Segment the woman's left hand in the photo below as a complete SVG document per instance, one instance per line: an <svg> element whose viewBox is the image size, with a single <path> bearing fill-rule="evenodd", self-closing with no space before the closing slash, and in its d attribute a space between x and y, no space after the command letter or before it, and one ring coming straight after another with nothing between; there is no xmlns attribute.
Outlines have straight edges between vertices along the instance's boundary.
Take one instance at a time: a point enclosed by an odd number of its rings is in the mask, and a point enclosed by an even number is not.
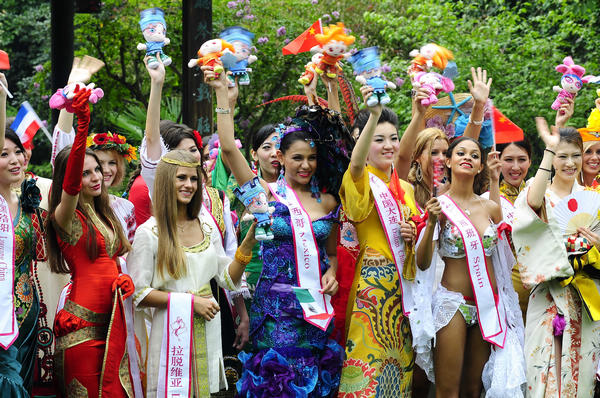
<svg viewBox="0 0 600 398"><path fill-rule="evenodd" d="M577 230L578 234L582 237L586 238L590 243L598 249L600 250L600 235L597 234L591 231L589 228L585 227L578 227Z"/></svg>
<svg viewBox="0 0 600 398"><path fill-rule="evenodd" d="M479 66L476 70L473 66L471 70L473 80L468 80L468 87L474 101L480 103L485 103L489 96L490 89L492 82L492 78L487 79L487 70L483 69Z"/></svg>
<svg viewBox="0 0 600 398"><path fill-rule="evenodd" d="M240 316L240 322L236 329L236 336L233 345L233 347L241 351L249 340L249 319L247 314L243 315L245 316Z"/></svg>
<svg viewBox="0 0 600 398"><path fill-rule="evenodd" d="M335 273L332 268L329 268L321 278L322 285L323 289L319 292L333 296L337 293L339 286L336 277Z"/></svg>
<svg viewBox="0 0 600 398"><path fill-rule="evenodd" d="M500 152L496 151L493 151L488 154L487 164L489 171L489 175L490 181L495 182L499 181L501 170L502 164L500 160Z"/></svg>
<svg viewBox="0 0 600 398"><path fill-rule="evenodd" d="M416 235L415 230L411 224L401 221L400 223L401 231L401 235L405 242L409 243L414 241Z"/></svg>
<svg viewBox="0 0 600 398"><path fill-rule="evenodd" d="M225 72L220 73L218 78L215 78L215 72L211 66L206 65L201 67L203 73L204 79L204 83L212 87L216 91L225 89L226 91L228 88L228 80Z"/></svg>
<svg viewBox="0 0 600 398"><path fill-rule="evenodd" d="M255 231L257 223L258 222L254 221L248 230L248 231L244 239L240 245L240 249L242 247L244 252L251 252L254 247L258 242L255 238Z"/></svg>

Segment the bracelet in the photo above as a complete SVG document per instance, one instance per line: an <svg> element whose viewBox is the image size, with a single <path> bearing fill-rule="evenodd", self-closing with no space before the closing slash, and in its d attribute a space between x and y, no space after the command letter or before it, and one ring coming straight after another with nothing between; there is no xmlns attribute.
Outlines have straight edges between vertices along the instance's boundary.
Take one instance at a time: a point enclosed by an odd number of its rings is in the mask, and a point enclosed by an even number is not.
<svg viewBox="0 0 600 398"><path fill-rule="evenodd" d="M546 151L554 155L556 155L556 151L555 153L554 151L547 148L545 148L544 151Z"/></svg>
<svg viewBox="0 0 600 398"><path fill-rule="evenodd" d="M244 255L241 251L239 247L238 248L235 253L234 258L236 260L243 265L246 265L251 261L252 257L252 253L251 253L248 255Z"/></svg>
<svg viewBox="0 0 600 398"><path fill-rule="evenodd" d="M469 117L469 123L471 123L475 125L482 125L484 121L484 120L483 116L482 119L479 121L474 121L472 118L472 113Z"/></svg>
<svg viewBox="0 0 600 398"><path fill-rule="evenodd" d="M551 173L552 171L549 169L544 168L542 167L538 167L538 170L541 170L546 171Z"/></svg>
<svg viewBox="0 0 600 398"><path fill-rule="evenodd" d="M222 107L216 107L215 110L216 113L219 114L230 114L230 109L220 108Z"/></svg>

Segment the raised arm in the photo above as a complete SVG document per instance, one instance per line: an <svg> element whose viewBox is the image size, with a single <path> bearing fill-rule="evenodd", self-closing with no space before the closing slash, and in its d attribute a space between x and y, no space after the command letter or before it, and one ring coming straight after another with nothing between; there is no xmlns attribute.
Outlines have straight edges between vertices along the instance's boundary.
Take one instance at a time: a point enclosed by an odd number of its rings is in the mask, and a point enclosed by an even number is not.
<svg viewBox="0 0 600 398"><path fill-rule="evenodd" d="M227 163L237 182L240 186L255 177L245 158L235 143L233 118L231 116L232 110L230 106L228 94L228 81L226 75L222 72L217 79L214 79L214 73L209 66L202 66L202 70L204 74L205 83L211 86L215 91L217 106L216 110L217 114L217 130L219 137L221 152Z"/></svg>
<svg viewBox="0 0 600 398"><path fill-rule="evenodd" d="M72 222L75 212L82 183L82 177L85 157L86 143L90 119L89 98L92 91L88 89L81 89L75 96L73 100L73 107L77 116L77 132L68 158L63 182L61 200L56 209L54 214L55 220L58 224L67 234L71 233Z"/></svg>
<svg viewBox="0 0 600 398"><path fill-rule="evenodd" d="M570 98L566 97L564 99L565 103L561 104L556 114L555 119L555 125L557 128L561 128L565 127L572 116L574 112L574 100Z"/></svg>
<svg viewBox="0 0 600 398"><path fill-rule="evenodd" d="M473 80L468 80L468 86L474 103L469 121L465 129L464 136L478 140L484 118L484 107L488 99L491 85L492 83L492 79L487 77L487 71L479 67L476 69L472 67L471 70Z"/></svg>
<svg viewBox="0 0 600 398"><path fill-rule="evenodd" d="M2 151L4 147L5 140L6 110L6 103L7 93L0 84L0 151ZM0 81L3 83L4 87L8 87L8 84L4 74L0 72Z"/></svg>
<svg viewBox="0 0 600 398"><path fill-rule="evenodd" d="M487 164L489 172L489 199L494 202L501 206L500 191L499 184L502 164L500 160L500 152L494 151L488 154Z"/></svg>
<svg viewBox="0 0 600 398"><path fill-rule="evenodd" d="M554 127L550 130L545 119L537 116L536 121L536 126L541 139L543 140L546 146L542 160L529 189L527 200L530 207L536 212L540 209L544 202L544 197L551 171L553 159L560 139L558 128Z"/></svg>
<svg viewBox="0 0 600 398"><path fill-rule="evenodd" d="M327 93L328 108L341 113L341 107L339 97L339 81L335 78L330 78L324 74L320 76L323 82L326 89Z"/></svg>
<svg viewBox="0 0 600 398"><path fill-rule="evenodd" d="M421 270L425 270L429 268L431 264L434 249L433 242L433 238L439 215L441 212L441 207L436 197L432 197L426 204L426 210L428 217L426 226L422 232L421 231L422 236L418 245L416 257L417 261L417 265Z"/></svg>
<svg viewBox="0 0 600 398"><path fill-rule="evenodd" d="M359 137L351 154L350 167L350 172L354 180L359 179L363 174L369 150L378 121L382 111L382 105L377 105L372 107L368 107L370 114L369 118ZM373 88L369 86L361 86L361 92L365 101L373 94Z"/></svg>
<svg viewBox="0 0 600 398"><path fill-rule="evenodd" d="M148 104L145 129L146 146L148 159L154 161L159 160L161 155L160 134L160 111L162 91L165 78L165 69L159 54L157 52L156 57L158 61L158 66L153 69L148 67L148 62L149 56L144 58L145 65L151 80L150 93Z"/></svg>
<svg viewBox="0 0 600 398"><path fill-rule="evenodd" d="M416 89L412 101L412 117L411 121L402 135L399 146L399 152L395 164L396 171L400 179L406 179L410 168L411 160L415 142L419 132L421 131L424 125L424 118L427 107L421 104L422 99L428 98L429 94L426 88L420 88Z"/></svg>

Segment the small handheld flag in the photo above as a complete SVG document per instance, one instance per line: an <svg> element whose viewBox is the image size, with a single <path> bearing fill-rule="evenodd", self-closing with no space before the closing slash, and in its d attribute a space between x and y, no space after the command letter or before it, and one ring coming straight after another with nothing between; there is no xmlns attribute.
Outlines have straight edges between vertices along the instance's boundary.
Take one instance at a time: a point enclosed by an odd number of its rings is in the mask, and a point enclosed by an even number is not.
<svg viewBox="0 0 600 398"><path fill-rule="evenodd" d="M4 51L0 50L0 70L9 70L10 66L8 54ZM6 92L9 98L13 98L13 96L8 89L5 84L1 81L0 80L0 85Z"/></svg>
<svg viewBox="0 0 600 398"><path fill-rule="evenodd" d="M291 42L284 46L282 50L283 55L296 54L309 51L312 48L319 45L315 38L316 34L323 34L321 20L319 19L308 29Z"/></svg>
<svg viewBox="0 0 600 398"><path fill-rule="evenodd" d="M512 143L510 142L520 141L524 139L523 130L518 126L501 113L496 107L492 106L493 114L492 120L492 124L494 135L495 144Z"/></svg>
<svg viewBox="0 0 600 398"><path fill-rule="evenodd" d="M52 142L52 138L40 119L29 103L26 100L21 106L14 121L11 126L11 127L19 137L24 147L31 148L33 138L39 129L42 128L49 141Z"/></svg>

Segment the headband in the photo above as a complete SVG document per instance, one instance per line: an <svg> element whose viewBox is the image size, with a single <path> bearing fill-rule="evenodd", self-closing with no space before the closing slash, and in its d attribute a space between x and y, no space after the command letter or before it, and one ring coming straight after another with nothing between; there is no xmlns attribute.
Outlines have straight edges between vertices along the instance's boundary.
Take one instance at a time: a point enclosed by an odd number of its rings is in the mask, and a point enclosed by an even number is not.
<svg viewBox="0 0 600 398"><path fill-rule="evenodd" d="M165 162L166 163L175 165L183 167L196 168L200 166L199 162L190 163L190 162L181 161L168 158L167 159L164 155L162 158L161 156L161 161Z"/></svg>

